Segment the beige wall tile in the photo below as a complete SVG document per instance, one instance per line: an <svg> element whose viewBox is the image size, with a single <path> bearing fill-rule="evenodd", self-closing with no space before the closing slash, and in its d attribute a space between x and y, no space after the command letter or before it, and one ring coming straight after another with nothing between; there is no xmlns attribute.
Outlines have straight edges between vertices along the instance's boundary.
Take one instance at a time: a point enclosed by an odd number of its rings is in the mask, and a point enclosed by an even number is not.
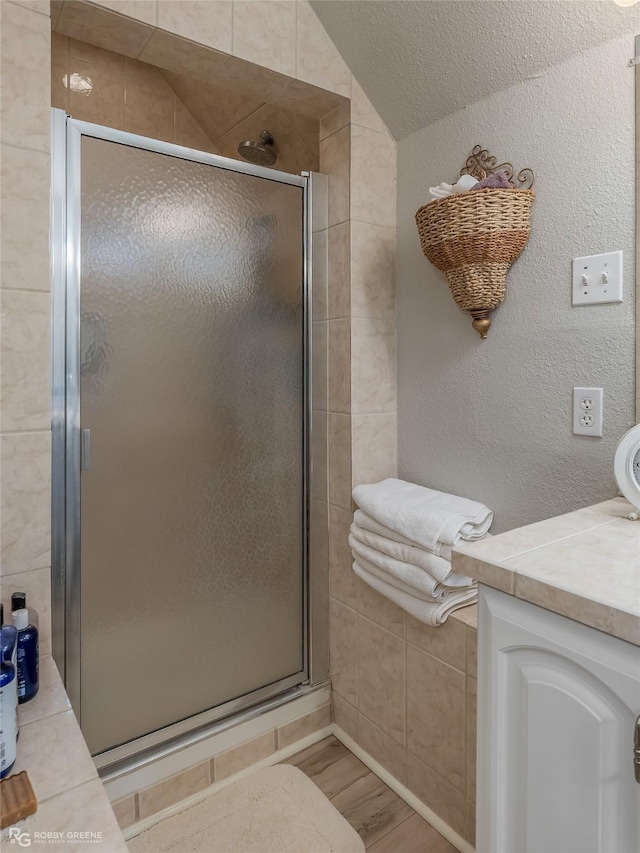
<svg viewBox="0 0 640 853"><path fill-rule="evenodd" d="M358 727L358 744L386 769L402 784L406 784L406 749L391 738L368 720L363 714L359 714Z"/></svg>
<svg viewBox="0 0 640 853"><path fill-rule="evenodd" d="M344 222L333 226L328 231L329 261L328 308L328 316L332 319L349 317L350 313L350 222Z"/></svg>
<svg viewBox="0 0 640 853"><path fill-rule="evenodd" d="M332 691L333 714L334 720L337 726L348 735L357 741L358 739L358 714L357 709L341 697L336 693Z"/></svg>
<svg viewBox="0 0 640 853"><path fill-rule="evenodd" d="M276 733L274 729L224 752L213 758L213 778L216 782L233 775L263 759L273 754L276 748Z"/></svg>
<svg viewBox="0 0 640 853"><path fill-rule="evenodd" d="M312 323L313 354L311 359L312 383L312 409L318 411L328 411L328 339L329 325L327 321L321 321Z"/></svg>
<svg viewBox="0 0 640 853"><path fill-rule="evenodd" d="M347 66L307 1L301 0L297 4L297 64L296 75L298 79L321 87L346 97L351 97L351 74Z"/></svg>
<svg viewBox="0 0 640 853"><path fill-rule="evenodd" d="M20 591L26 593L28 606L36 611L38 615L38 623L40 647L40 655L45 656L51 654L51 570L48 566L43 568L15 573L9 575L3 574L2 585L2 601L5 607L5 613L10 612L10 599L13 592Z"/></svg>
<svg viewBox="0 0 640 853"><path fill-rule="evenodd" d="M71 706L55 662L51 656L40 650L39 663L39 689L36 697L32 701L19 705L19 720L21 726L25 725L55 714L70 710ZM21 590L17 585L11 592ZM10 602L10 592L6 599ZM27 596L28 605L31 601Z"/></svg>
<svg viewBox="0 0 640 853"><path fill-rule="evenodd" d="M470 675L475 677L477 674L477 629L467 625L466 654L466 672Z"/></svg>
<svg viewBox="0 0 640 853"><path fill-rule="evenodd" d="M351 131L351 218L360 221L395 228L396 222L396 154L395 143L387 134L379 133L352 124Z"/></svg>
<svg viewBox="0 0 640 853"><path fill-rule="evenodd" d="M154 68L134 60L127 60L125 75L124 123L128 131L166 141L173 141L174 102L175 96L170 87L158 71Z"/></svg>
<svg viewBox="0 0 640 853"><path fill-rule="evenodd" d="M0 371L0 399L1 425L3 431L28 430L45 430L50 428L50 399L51 395L49 375L50 351L50 296L46 293L4 290L1 294Z"/></svg>
<svg viewBox="0 0 640 853"><path fill-rule="evenodd" d="M472 801L467 801L466 808L466 828L463 836L475 849L476 837L476 803Z"/></svg>
<svg viewBox="0 0 640 853"><path fill-rule="evenodd" d="M202 127L212 140L222 135L264 104L264 100L260 98L246 98L237 91L210 83L206 83L187 76L168 71L162 71L164 77L185 106L197 119Z"/></svg>
<svg viewBox="0 0 640 853"><path fill-rule="evenodd" d="M350 412L351 396L350 382L351 376L351 356L350 343L351 331L349 319L340 319L330 320L328 334L329 347L328 352L328 401L329 411L334 412L346 413Z"/></svg>
<svg viewBox="0 0 640 853"><path fill-rule="evenodd" d="M405 634L405 611L397 606L396 604L380 594L366 583L356 577L359 591L358 610L362 615L394 634L404 638Z"/></svg>
<svg viewBox="0 0 640 853"><path fill-rule="evenodd" d="M295 77L296 65L296 0L262 0L258 3L253 0L233 0L233 55L291 77Z"/></svg>
<svg viewBox="0 0 640 853"><path fill-rule="evenodd" d="M360 616L358 624L358 710L401 745L405 744L405 645L403 640Z"/></svg>
<svg viewBox="0 0 640 853"><path fill-rule="evenodd" d="M312 499L310 508L309 519L310 554L312 555L311 572L311 582L314 588L313 593L317 596L323 594L328 596L329 588L329 570L328 511L328 505L325 501ZM328 631L328 599L326 603L327 610L325 618L325 630Z"/></svg>
<svg viewBox="0 0 640 853"><path fill-rule="evenodd" d="M467 799L475 802L476 796L476 761L477 739L476 727L477 725L477 682L475 678L468 677L466 680L466 793Z"/></svg>
<svg viewBox="0 0 640 853"><path fill-rule="evenodd" d="M320 170L329 176L329 226L349 220L349 174L350 128L347 126L320 141Z"/></svg>
<svg viewBox="0 0 640 853"><path fill-rule="evenodd" d="M50 159L47 153L19 149L3 145L1 149L1 256L2 288L49 291L50 287L49 256L49 229Z"/></svg>
<svg viewBox="0 0 640 853"><path fill-rule="evenodd" d="M209 82L213 80L221 67L227 60L226 55L182 38L167 33L162 30L155 30L137 59L176 73L192 76L200 81Z"/></svg>
<svg viewBox="0 0 640 853"><path fill-rule="evenodd" d="M328 308L328 230L324 228L313 232L312 259L312 317L314 322L327 320Z"/></svg>
<svg viewBox="0 0 640 853"><path fill-rule="evenodd" d="M70 39L68 64L69 84L68 102L70 115L81 120L102 124L119 129L124 129L125 58L115 53ZM147 68L140 64L139 68Z"/></svg>
<svg viewBox="0 0 640 853"><path fill-rule="evenodd" d="M174 142L179 145L216 154L220 153L219 149L212 141L185 106L176 98L174 104Z"/></svg>
<svg viewBox="0 0 640 853"><path fill-rule="evenodd" d="M312 497L323 501L327 499L328 479L327 467L328 463L327 443L328 439L328 417L326 412L314 411L312 415L311 456L312 469L313 473L312 480Z"/></svg>
<svg viewBox="0 0 640 853"><path fill-rule="evenodd" d="M25 7L4 2L0 4L0 75L2 90L0 109L0 141L47 152L50 146L50 22L48 17Z"/></svg>
<svg viewBox="0 0 640 853"><path fill-rule="evenodd" d="M464 792L466 775L465 762L465 674L408 645L407 650L407 749L427 764L445 780L459 790Z"/></svg>
<svg viewBox="0 0 640 853"><path fill-rule="evenodd" d="M121 15L114 15L110 9L71 0L67 0L63 5L56 23L56 30L63 34L133 58L138 56L153 32L153 26Z"/></svg>
<svg viewBox="0 0 640 853"><path fill-rule="evenodd" d="M449 618L444 624L436 627L429 626L409 615L407 615L407 641L432 655L440 660L461 671L465 671L466 641L467 625Z"/></svg>
<svg viewBox="0 0 640 853"><path fill-rule="evenodd" d="M283 749L312 734L330 725L331 719L331 705L328 704L292 721L285 725L279 727L277 731L277 749Z"/></svg>
<svg viewBox="0 0 640 853"><path fill-rule="evenodd" d="M459 834L464 836L466 829L466 801L463 793L448 783L440 773L436 773L409 753L407 759L407 787L415 794L453 829Z"/></svg>
<svg viewBox="0 0 640 853"><path fill-rule="evenodd" d="M319 157L319 121L314 118L293 112L288 112L287 114L294 128L310 151Z"/></svg>
<svg viewBox="0 0 640 853"><path fill-rule="evenodd" d="M397 429L395 412L390 414L356 415L352 416L352 485L377 482L388 477L395 477L397 473Z"/></svg>
<svg viewBox="0 0 640 853"><path fill-rule="evenodd" d="M358 699L357 684L357 675L358 657L357 653L358 635L358 616L356 612L331 598L330 605L330 628L329 632L330 646L330 673L333 690L352 705L357 706Z"/></svg>
<svg viewBox="0 0 640 853"><path fill-rule="evenodd" d="M322 88L297 80L292 81L289 77L278 75L274 72L265 71L264 74L274 75L287 82L286 88L278 95L274 95L270 100L288 110L315 118L320 120L344 103L345 99Z"/></svg>
<svg viewBox="0 0 640 853"><path fill-rule="evenodd" d="M394 412L396 408L395 339L395 323L390 316L387 320L371 318L352 318L351 323L351 411L355 414L364 414Z"/></svg>
<svg viewBox="0 0 640 853"><path fill-rule="evenodd" d="M350 415L335 413L329 413L328 420L329 470L329 502L349 510L351 506L351 476L350 453Z"/></svg>
<svg viewBox="0 0 640 853"><path fill-rule="evenodd" d="M351 109L350 102L345 99L337 108L321 119L319 129L319 138L323 139L345 126L349 124L350 120Z"/></svg>
<svg viewBox="0 0 640 853"><path fill-rule="evenodd" d="M396 240L395 229L353 221L351 225L351 317L365 317L386 318L395 313L395 258Z"/></svg>
<svg viewBox="0 0 640 853"><path fill-rule="evenodd" d="M265 68L251 64L237 57L228 57L223 63L220 73L220 79L224 79L225 86L243 93L245 97L260 99L264 102L270 102L285 109L312 115L317 114L312 110L299 110L296 102L304 103L301 92L296 90L289 91L293 85L291 78ZM309 103L316 101L318 96L314 93Z"/></svg>
<svg viewBox="0 0 640 853"><path fill-rule="evenodd" d="M148 24L155 26L157 22L157 0L93 0L96 4L104 7L110 10Z"/></svg>
<svg viewBox="0 0 640 853"><path fill-rule="evenodd" d="M138 795L139 819L142 820L202 790L211 784L210 771L210 762L208 760L164 780L156 784L140 791Z"/></svg>
<svg viewBox="0 0 640 853"><path fill-rule="evenodd" d="M357 609L359 596L359 586L357 577L352 570L352 556L348 541L350 527L352 520L352 513L348 510L329 505L329 583L330 595L352 608Z"/></svg>
<svg viewBox="0 0 640 853"><path fill-rule="evenodd" d="M50 449L51 437L49 432L4 435L0 440L0 459L2 470L1 495L1 570L4 575L50 566Z"/></svg>
<svg viewBox="0 0 640 853"><path fill-rule="evenodd" d="M67 72L68 56L68 37L67 37L52 31L51 38L51 106L68 111L68 88L66 84L67 80L66 76Z"/></svg>
<svg viewBox="0 0 640 853"><path fill-rule="evenodd" d="M26 725L22 728L16 762L13 769L14 774L28 768L29 777L39 804L56 794L90 781L96 778L96 770L85 742L81 734L73 711L67 711Z"/></svg>
<svg viewBox="0 0 640 853"><path fill-rule="evenodd" d="M124 829L136 822L135 803L135 795L130 795L112 803L112 808L115 816L121 829Z"/></svg>
<svg viewBox="0 0 640 853"><path fill-rule="evenodd" d="M384 122L372 104L357 80L353 78L352 82L351 121L355 124L375 131L384 133L388 135L388 131Z"/></svg>
<svg viewBox="0 0 640 853"><path fill-rule="evenodd" d="M191 40L199 44L227 53L232 52L232 0L158 0L158 24L159 28Z"/></svg>

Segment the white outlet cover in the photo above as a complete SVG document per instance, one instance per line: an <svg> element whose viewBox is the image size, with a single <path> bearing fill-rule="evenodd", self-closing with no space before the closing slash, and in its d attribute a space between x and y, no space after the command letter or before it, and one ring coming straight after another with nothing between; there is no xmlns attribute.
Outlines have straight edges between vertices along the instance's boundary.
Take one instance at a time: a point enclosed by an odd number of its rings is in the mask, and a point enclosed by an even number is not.
<svg viewBox="0 0 640 853"><path fill-rule="evenodd" d="M573 387L573 434L599 437L603 437L603 388ZM587 425L582 421L589 415L593 417L593 422Z"/></svg>
<svg viewBox="0 0 640 853"><path fill-rule="evenodd" d="M608 253L573 259L572 293L572 305L579 306L613 303L621 303L623 299L623 284L622 280L623 260L623 251Z"/></svg>

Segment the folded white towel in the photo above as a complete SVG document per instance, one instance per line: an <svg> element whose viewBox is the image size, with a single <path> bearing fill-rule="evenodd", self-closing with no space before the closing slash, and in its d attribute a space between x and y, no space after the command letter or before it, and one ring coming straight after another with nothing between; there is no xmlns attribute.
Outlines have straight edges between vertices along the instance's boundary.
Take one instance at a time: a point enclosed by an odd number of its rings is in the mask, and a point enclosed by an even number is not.
<svg viewBox="0 0 640 853"><path fill-rule="evenodd" d="M461 586L468 585L471 579L461 575L457 575L451 571L451 565L450 561L418 547L402 543L384 536L380 535L360 526L354 520L350 532L354 539L364 546L377 552L382 556L415 566L431 575L435 580L450 586Z"/></svg>
<svg viewBox="0 0 640 853"><path fill-rule="evenodd" d="M407 593L391 585L360 566L358 562L353 562L353 569L354 573L375 590L395 603L417 619L429 625L436 626L444 623L451 612L474 602L477 598L477 589L463 590L453 593L440 602L431 602Z"/></svg>
<svg viewBox="0 0 640 853"><path fill-rule="evenodd" d="M354 534L352 525L352 533L349 538L349 543L355 560L359 562L362 566L371 570L370 566L374 566L383 573L382 577L392 583L391 577L397 578L403 585L440 600L443 593L452 588L470 588L476 583L470 578L463 575L457 575L450 571L441 582L423 569L413 564L393 558L386 554L372 548L358 540ZM433 555L428 555L434 559L441 560Z"/></svg>
<svg viewBox="0 0 640 853"><path fill-rule="evenodd" d="M357 486L353 491L353 499L370 517L418 545L433 551L439 541L454 547L461 539L472 540L482 538L487 532L493 520L493 514L487 507L478 502L433 490L393 478L389 478L379 483Z"/></svg>
<svg viewBox="0 0 640 853"><path fill-rule="evenodd" d="M427 552L415 542L414 542L373 519L362 510L356 510L354 517L354 524L360 528L395 543L413 548L418 550L423 554ZM451 546L438 542L434 548L428 552L443 559L443 561L450 561L451 557ZM387 551L390 555L400 559L405 559L402 554L394 553ZM407 559L408 562L413 562L420 566L414 559ZM430 572L437 578L435 571ZM451 570L449 565L447 571Z"/></svg>

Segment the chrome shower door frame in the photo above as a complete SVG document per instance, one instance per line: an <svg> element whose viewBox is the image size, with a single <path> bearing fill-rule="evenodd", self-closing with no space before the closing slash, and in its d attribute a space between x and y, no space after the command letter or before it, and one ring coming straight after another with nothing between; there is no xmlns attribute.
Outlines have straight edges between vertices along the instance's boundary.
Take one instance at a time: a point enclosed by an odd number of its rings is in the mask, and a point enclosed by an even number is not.
<svg viewBox="0 0 640 853"><path fill-rule="evenodd" d="M313 216L326 207L326 176L307 173L297 176L70 118L62 110L52 109L52 167L51 240L53 316L52 343L52 652L62 675L75 713L80 718L80 660L81 624L80 509L81 445L80 414L80 312L81 246L80 242L81 142L83 135L273 181L301 187L303 194L303 355L304 363L303 486L305 523L303 533L303 670L286 678L96 756L97 766L107 766L197 732L211 729L224 718L268 702L301 685L316 685L328 680L328 625L325 616L328 600L325 559L327 530L313 530L316 554L311 554L309 532L313 469L311 454L311 383L313 352L312 323L312 269L323 269L326 277L326 264L313 264L314 234ZM324 482L314 486L314 494L326 494L326 473L322 473ZM326 236L326 222L320 226Z"/></svg>

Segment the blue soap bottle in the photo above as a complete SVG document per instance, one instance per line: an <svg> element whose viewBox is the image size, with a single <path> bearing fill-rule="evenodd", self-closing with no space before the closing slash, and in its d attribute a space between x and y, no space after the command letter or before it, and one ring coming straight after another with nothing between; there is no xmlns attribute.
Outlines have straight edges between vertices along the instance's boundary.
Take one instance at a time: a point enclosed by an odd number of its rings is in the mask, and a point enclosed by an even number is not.
<svg viewBox="0 0 640 853"><path fill-rule="evenodd" d="M26 594L22 592L14 592L11 600L13 624L17 631L17 681L18 703L22 704L34 698L38 691L39 685L39 637L37 628L29 622L29 613L26 607Z"/></svg>

